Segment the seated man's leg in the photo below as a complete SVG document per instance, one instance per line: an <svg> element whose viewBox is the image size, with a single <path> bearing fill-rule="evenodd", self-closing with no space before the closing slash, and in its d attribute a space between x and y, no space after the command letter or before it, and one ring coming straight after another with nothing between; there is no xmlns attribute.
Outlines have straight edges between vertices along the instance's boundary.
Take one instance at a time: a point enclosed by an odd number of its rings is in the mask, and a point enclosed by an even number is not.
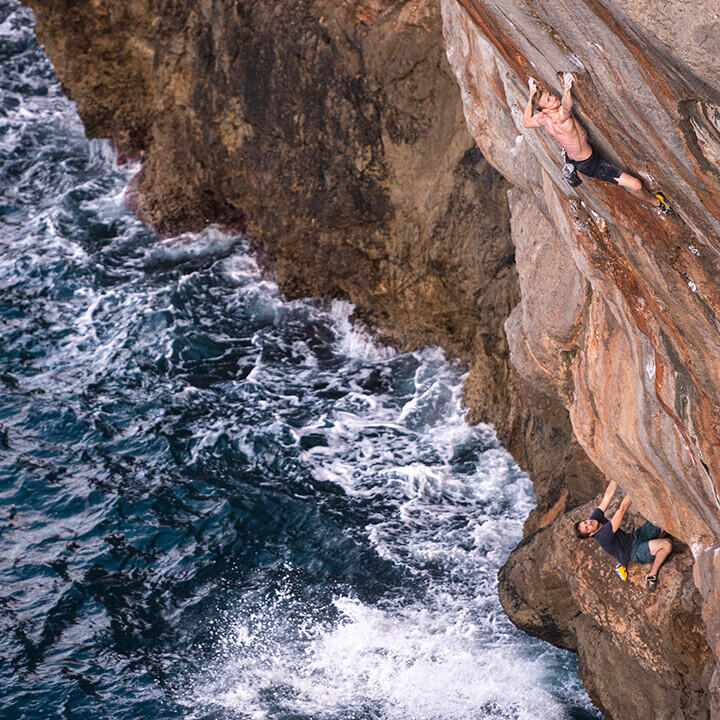
<svg viewBox="0 0 720 720"><path fill-rule="evenodd" d="M660 528L648 521L633 533L633 542L631 552L631 561L641 563L653 563L653 571L649 574L654 574L672 549L672 544L670 539L661 537L663 532ZM662 558L658 561L657 554L662 551Z"/></svg>
<svg viewBox="0 0 720 720"><path fill-rule="evenodd" d="M649 575L656 576L660 567L672 551L672 542L667 538L660 538L648 541L650 554L653 556L653 564Z"/></svg>
<svg viewBox="0 0 720 720"><path fill-rule="evenodd" d="M634 539L636 538L638 542L653 540L663 536L664 531L649 521L647 521L639 528L634 532ZM650 563L650 560L645 561Z"/></svg>

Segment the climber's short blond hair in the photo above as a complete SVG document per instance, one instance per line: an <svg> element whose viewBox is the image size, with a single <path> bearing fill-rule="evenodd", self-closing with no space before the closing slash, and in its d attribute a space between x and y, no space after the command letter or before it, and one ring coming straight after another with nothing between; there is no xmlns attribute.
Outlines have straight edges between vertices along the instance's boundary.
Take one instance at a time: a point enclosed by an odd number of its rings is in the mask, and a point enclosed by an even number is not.
<svg viewBox="0 0 720 720"><path fill-rule="evenodd" d="M537 89L532 99L532 107L533 113L537 113L542 111L542 108L540 106L540 100L545 89L542 84L537 83Z"/></svg>

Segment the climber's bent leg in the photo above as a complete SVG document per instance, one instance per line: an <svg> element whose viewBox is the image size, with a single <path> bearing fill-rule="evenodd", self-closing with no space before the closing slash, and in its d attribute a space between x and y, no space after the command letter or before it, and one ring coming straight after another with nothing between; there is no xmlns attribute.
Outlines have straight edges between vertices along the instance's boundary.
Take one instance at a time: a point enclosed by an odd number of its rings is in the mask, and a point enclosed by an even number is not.
<svg viewBox="0 0 720 720"><path fill-rule="evenodd" d="M588 158L579 161L574 159L572 161L577 171L586 176L623 187L635 197L652 207L658 212L668 215L675 214L663 194L659 192L654 196L649 193L638 178L620 170L603 159L591 145L591 154Z"/></svg>
<svg viewBox="0 0 720 720"><path fill-rule="evenodd" d="M653 207L658 206L660 202L657 198L653 197L643 186L641 181L637 178L625 172L622 172L617 179L616 183L627 190L637 198Z"/></svg>

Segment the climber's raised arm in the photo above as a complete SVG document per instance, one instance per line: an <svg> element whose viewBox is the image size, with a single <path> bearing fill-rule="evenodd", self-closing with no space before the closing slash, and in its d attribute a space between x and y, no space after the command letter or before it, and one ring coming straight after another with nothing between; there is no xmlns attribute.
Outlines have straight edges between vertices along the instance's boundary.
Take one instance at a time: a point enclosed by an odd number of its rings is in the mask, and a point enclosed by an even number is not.
<svg viewBox="0 0 720 720"><path fill-rule="evenodd" d="M523 115L523 124L525 128L538 128L544 125L544 118L543 113L533 114L534 106L534 102L533 101L536 94L541 94L542 90L538 86L534 78L530 78L528 84L530 92L530 96Z"/></svg>
<svg viewBox="0 0 720 720"><path fill-rule="evenodd" d="M621 525L624 517L631 503L631 499L629 495L626 495L623 499L618 509L610 520L613 532L617 532Z"/></svg>
<svg viewBox="0 0 720 720"><path fill-rule="evenodd" d="M611 481L608 485L604 494L603 498L598 506L604 514L607 511L609 504L617 489L617 484L615 481Z"/></svg>
<svg viewBox="0 0 720 720"><path fill-rule="evenodd" d="M560 121L561 121L567 118L572 114L573 103L571 91L574 80L574 76L570 73L566 72L563 75L563 95L561 101Z"/></svg>

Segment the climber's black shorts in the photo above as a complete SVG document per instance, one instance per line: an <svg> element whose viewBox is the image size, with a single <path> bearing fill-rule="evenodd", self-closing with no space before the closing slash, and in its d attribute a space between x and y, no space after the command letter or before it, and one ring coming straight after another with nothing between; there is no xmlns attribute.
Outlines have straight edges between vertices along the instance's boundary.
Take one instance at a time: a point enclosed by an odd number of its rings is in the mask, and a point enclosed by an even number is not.
<svg viewBox="0 0 720 720"><path fill-rule="evenodd" d="M586 176L593 177L606 182L617 184L617 180L621 174L621 171L611 165L600 157L594 148L592 148L592 153L590 157L582 161L572 161L577 171Z"/></svg>

